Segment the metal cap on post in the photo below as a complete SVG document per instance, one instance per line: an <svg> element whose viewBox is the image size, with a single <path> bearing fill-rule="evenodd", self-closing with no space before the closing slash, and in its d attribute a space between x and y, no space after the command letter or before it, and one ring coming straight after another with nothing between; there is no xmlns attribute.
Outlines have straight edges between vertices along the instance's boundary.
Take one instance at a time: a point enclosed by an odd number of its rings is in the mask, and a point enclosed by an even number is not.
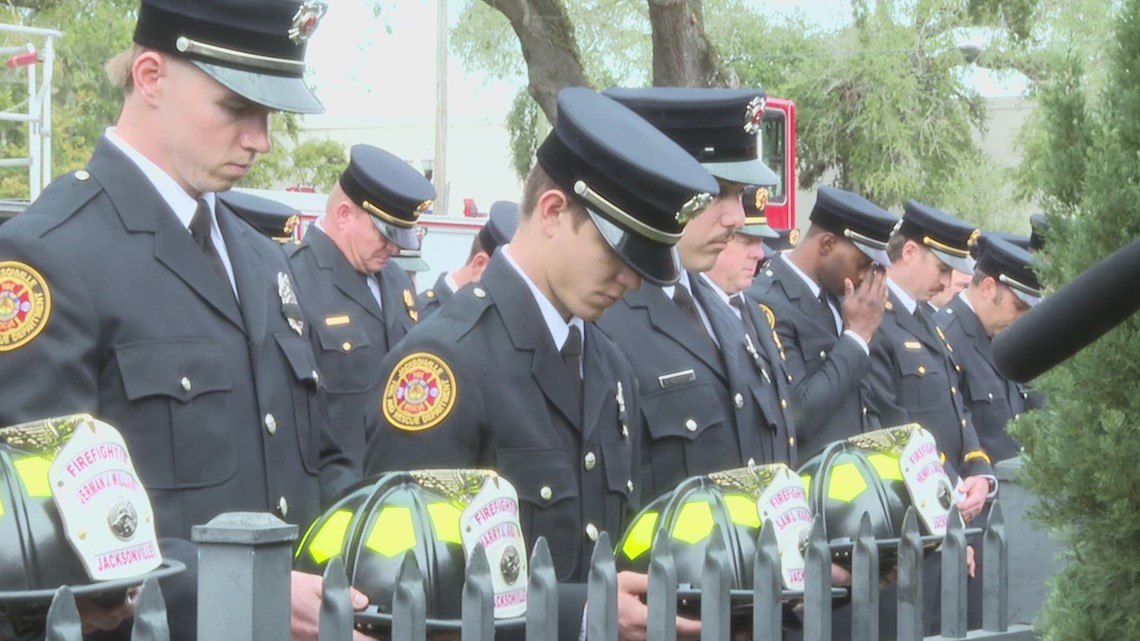
<svg viewBox="0 0 1140 641"><path fill-rule="evenodd" d="M941 548L942 555L941 578L941 635L946 638L966 638L967 631L967 544L964 530L965 526L957 505L952 505L949 517L949 524Z"/></svg>
<svg viewBox="0 0 1140 641"><path fill-rule="evenodd" d="M279 641L290 637L290 578L293 544L297 537L297 526L285 523L271 514L238 512L219 515L205 525L193 526L191 538L199 547L198 620L199 638L215 641Z"/></svg>
<svg viewBox="0 0 1140 641"><path fill-rule="evenodd" d="M923 609L923 570L924 554L919 532L917 514L913 506L907 508L903 524L903 531L898 553L898 577L897 638L901 641L917 641L924 638Z"/></svg>
<svg viewBox="0 0 1140 641"><path fill-rule="evenodd" d="M587 638L591 641L617 641L618 635L616 598L617 594L616 568L610 539L607 532L602 532L596 541L591 560L591 565L588 576L587 599Z"/></svg>
<svg viewBox="0 0 1140 641"><path fill-rule="evenodd" d="M656 533L654 542L650 552L651 556L648 574L648 592L647 596L648 616L648 638L658 641L676 641L677 633L675 621L677 614L677 574L671 547L671 541L666 527L659 527Z"/></svg>
<svg viewBox="0 0 1140 641"><path fill-rule="evenodd" d="M880 567L878 546L873 533L870 515L865 512L862 517L853 551L852 572L852 640L857 641L874 641L880 638L879 604L880 592Z"/></svg>
<svg viewBox="0 0 1140 641"><path fill-rule="evenodd" d="M556 641L559 622L559 603L557 578L547 540L540 536L534 546L531 557L527 601L526 639L530 641Z"/></svg>
<svg viewBox="0 0 1140 641"><path fill-rule="evenodd" d="M758 641L779 641L782 636L782 583L778 544L775 533L775 527L771 520L766 520L761 529L759 540L754 559L753 584L753 640Z"/></svg>

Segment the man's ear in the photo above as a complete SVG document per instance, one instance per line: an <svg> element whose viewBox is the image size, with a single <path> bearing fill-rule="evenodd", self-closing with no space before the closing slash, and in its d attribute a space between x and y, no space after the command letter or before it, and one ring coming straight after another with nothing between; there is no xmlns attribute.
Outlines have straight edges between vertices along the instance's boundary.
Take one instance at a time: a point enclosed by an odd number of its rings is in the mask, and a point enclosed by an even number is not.
<svg viewBox="0 0 1140 641"><path fill-rule="evenodd" d="M819 255L825 257L830 255L835 250L837 242L837 239L835 235L829 232L824 232L819 235L818 241L819 251L818 249Z"/></svg>
<svg viewBox="0 0 1140 641"><path fill-rule="evenodd" d="M570 214L572 204L564 192L558 189L552 189L546 191L539 197L536 210L533 215L538 217L543 232L548 236L553 236L555 231L559 224L562 217Z"/></svg>
<svg viewBox="0 0 1140 641"><path fill-rule="evenodd" d="M168 77L171 71L169 62L163 54L148 50L139 55L132 64L131 71L134 92L141 96L147 102L153 104L162 94L162 80Z"/></svg>
<svg viewBox="0 0 1140 641"><path fill-rule="evenodd" d="M345 198L337 203L332 213L332 222L337 229L343 229L347 228L356 212L350 200Z"/></svg>

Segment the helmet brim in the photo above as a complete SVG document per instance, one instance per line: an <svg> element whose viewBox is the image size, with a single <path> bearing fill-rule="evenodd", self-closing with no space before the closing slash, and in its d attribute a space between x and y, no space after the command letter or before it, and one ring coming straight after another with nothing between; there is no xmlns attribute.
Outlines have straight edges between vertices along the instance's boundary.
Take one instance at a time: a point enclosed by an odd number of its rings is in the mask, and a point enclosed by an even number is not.
<svg viewBox="0 0 1140 641"><path fill-rule="evenodd" d="M354 612L354 620L357 628L365 631L374 630L388 630L392 627L393 614L380 612L377 605L370 605L367 609ZM426 626L428 630L461 631L463 621L426 618ZM508 618L494 619L494 629L499 630L525 628L526 616Z"/></svg>
<svg viewBox="0 0 1140 641"><path fill-rule="evenodd" d="M131 588L141 585L149 578L161 579L184 571L186 567L182 562L171 559L167 559L156 569L141 575L120 579L96 582L86 585L68 586L76 597L90 597L106 593L123 592ZM0 603L35 603L39 602L48 603L54 598L59 588L50 589L0 592Z"/></svg>

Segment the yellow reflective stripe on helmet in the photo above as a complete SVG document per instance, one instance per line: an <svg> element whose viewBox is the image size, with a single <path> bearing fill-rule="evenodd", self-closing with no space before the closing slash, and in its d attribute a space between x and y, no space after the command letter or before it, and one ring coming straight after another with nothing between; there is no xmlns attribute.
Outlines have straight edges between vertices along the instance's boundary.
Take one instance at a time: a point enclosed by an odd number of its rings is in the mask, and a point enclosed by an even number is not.
<svg viewBox="0 0 1140 641"><path fill-rule="evenodd" d="M690 544L694 544L707 538L713 529L714 523L711 507L707 501L691 501L682 506L671 533L673 538Z"/></svg>
<svg viewBox="0 0 1140 641"><path fill-rule="evenodd" d="M4 517L5 511L3 501L0 501L0 517Z"/></svg>
<svg viewBox="0 0 1140 641"><path fill-rule="evenodd" d="M436 538L441 541L463 545L460 531L460 520L463 513L452 504L444 502L437 502L428 504L427 508L435 530Z"/></svg>
<svg viewBox="0 0 1140 641"><path fill-rule="evenodd" d="M805 496L810 496L810 491L812 480L812 475L801 475L801 480L804 486Z"/></svg>
<svg viewBox="0 0 1140 641"><path fill-rule="evenodd" d="M655 512L646 512L634 524L621 548L621 553L631 560L635 560L651 548L659 515Z"/></svg>
<svg viewBox="0 0 1140 641"><path fill-rule="evenodd" d="M731 518L734 524L755 528L759 528L761 525L756 501L740 494L729 494L724 497L725 502Z"/></svg>
<svg viewBox="0 0 1140 641"><path fill-rule="evenodd" d="M308 544L307 551L315 563L322 565L332 557L342 554L346 532L352 517L352 512L345 510L338 510L328 517L319 527Z"/></svg>
<svg viewBox="0 0 1140 641"><path fill-rule="evenodd" d="M29 497L51 497L52 495L48 474L51 464L50 460L37 456L30 456L14 461L16 471Z"/></svg>
<svg viewBox="0 0 1140 641"><path fill-rule="evenodd" d="M831 468L828 489L828 498L844 502L851 502L867 488L867 484L858 467L853 463L841 463Z"/></svg>
<svg viewBox="0 0 1140 641"><path fill-rule="evenodd" d="M875 469L881 479L888 480L903 481L900 463L900 459L896 456L882 453L873 453L867 455L867 459Z"/></svg>
<svg viewBox="0 0 1140 641"><path fill-rule="evenodd" d="M382 509L378 515L365 543L367 548L388 557L394 557L401 553L414 548L416 543L416 537L410 507L390 506Z"/></svg>

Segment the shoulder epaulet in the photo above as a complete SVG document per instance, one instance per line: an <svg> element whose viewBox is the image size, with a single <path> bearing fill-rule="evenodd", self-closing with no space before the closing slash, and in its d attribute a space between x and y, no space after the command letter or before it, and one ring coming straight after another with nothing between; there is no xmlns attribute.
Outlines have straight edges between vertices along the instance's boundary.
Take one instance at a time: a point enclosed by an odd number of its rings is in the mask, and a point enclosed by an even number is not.
<svg viewBox="0 0 1140 641"><path fill-rule="evenodd" d="M62 176L53 181L25 211L17 215L8 223L14 230L18 226L26 226L25 230L39 237L69 219L90 201L103 191L102 186L85 170L81 169Z"/></svg>

